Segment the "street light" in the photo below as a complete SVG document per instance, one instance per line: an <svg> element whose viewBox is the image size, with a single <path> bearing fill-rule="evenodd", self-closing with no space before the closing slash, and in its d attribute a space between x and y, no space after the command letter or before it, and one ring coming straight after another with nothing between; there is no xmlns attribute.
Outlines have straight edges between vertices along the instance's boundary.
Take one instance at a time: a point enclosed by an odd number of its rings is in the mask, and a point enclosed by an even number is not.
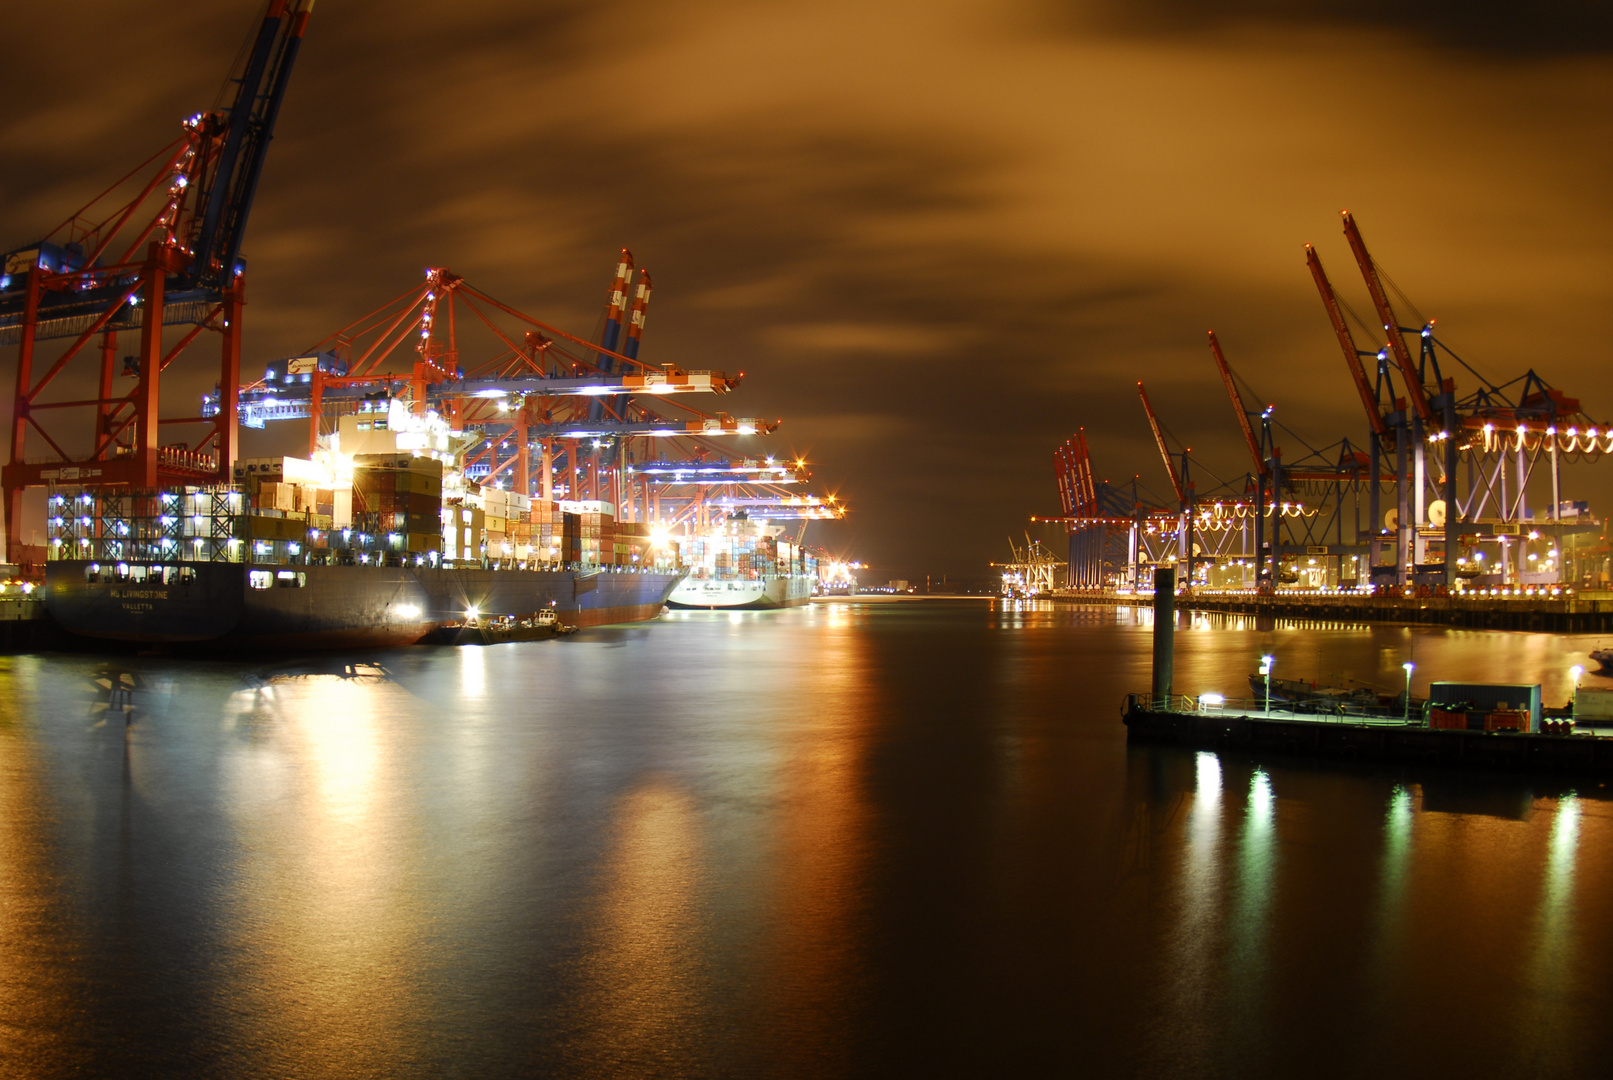
<svg viewBox="0 0 1613 1080"><path fill-rule="evenodd" d="M1582 665L1575 665L1570 668L1570 673L1573 680L1573 692L1570 703L1571 718L1577 721L1577 692L1580 679L1585 671Z"/></svg>
<svg viewBox="0 0 1613 1080"><path fill-rule="evenodd" d="M1265 711L1269 714L1271 707L1271 673L1275 658L1271 655L1264 655L1260 658L1262 662L1259 672L1265 678Z"/></svg>
<svg viewBox="0 0 1613 1080"><path fill-rule="evenodd" d="M1409 714L1411 695L1411 685L1412 673L1416 666L1412 661L1407 661L1402 665L1406 675L1406 684L1404 704L1404 721L1409 725Z"/></svg>

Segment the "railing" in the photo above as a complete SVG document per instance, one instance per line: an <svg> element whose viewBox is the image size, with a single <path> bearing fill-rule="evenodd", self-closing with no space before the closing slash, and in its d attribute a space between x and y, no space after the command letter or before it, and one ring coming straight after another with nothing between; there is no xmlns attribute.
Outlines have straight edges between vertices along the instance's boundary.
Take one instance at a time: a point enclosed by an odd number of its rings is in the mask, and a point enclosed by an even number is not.
<svg viewBox="0 0 1613 1080"><path fill-rule="evenodd" d="M159 448L157 454L159 466L174 470L179 470L205 474L215 473L218 468L218 459L215 455L195 452L179 447L165 446Z"/></svg>
<svg viewBox="0 0 1613 1080"><path fill-rule="evenodd" d="M1177 695L1157 698L1146 694L1129 695L1135 707L1157 712L1199 713L1232 717L1249 716L1260 718L1294 718L1310 722L1422 726L1422 708L1416 704L1408 714L1403 706L1367 706L1354 703L1322 699L1287 701L1272 697L1268 706L1265 697L1206 700L1205 696Z"/></svg>

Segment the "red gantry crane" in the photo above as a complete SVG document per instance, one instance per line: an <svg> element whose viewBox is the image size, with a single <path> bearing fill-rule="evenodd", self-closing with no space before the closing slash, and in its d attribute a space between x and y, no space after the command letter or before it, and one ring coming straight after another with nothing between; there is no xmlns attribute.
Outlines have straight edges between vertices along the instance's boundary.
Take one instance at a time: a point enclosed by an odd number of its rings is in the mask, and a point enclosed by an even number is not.
<svg viewBox="0 0 1613 1080"><path fill-rule="evenodd" d="M237 449L235 395L239 381L245 270L240 250L262 169L312 7L312 0L270 0L237 77L235 99L223 110L195 114L183 122L181 134L39 241L6 253L0 273L0 344L17 345L16 387L9 419L9 462L1 475L10 559L20 562L40 561L45 553L22 549L20 526L22 494L28 487L61 483L114 490L149 501L160 484L228 483ZM217 382L226 405L211 416L161 416L160 383L204 333L220 339ZM51 339L69 342L52 356L40 346ZM138 340L135 352L124 353L126 334ZM169 327L189 327L173 340L163 333ZM176 437L184 427L201 430L191 439ZM134 380L126 392L117 387L124 378Z"/></svg>

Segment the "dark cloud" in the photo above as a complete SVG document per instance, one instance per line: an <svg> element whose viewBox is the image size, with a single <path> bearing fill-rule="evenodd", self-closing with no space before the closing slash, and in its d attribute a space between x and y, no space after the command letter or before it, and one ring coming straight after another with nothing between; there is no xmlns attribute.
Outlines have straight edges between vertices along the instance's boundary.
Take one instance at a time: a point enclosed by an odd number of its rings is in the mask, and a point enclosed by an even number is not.
<svg viewBox="0 0 1613 1080"><path fill-rule="evenodd" d="M1165 486L1134 390L1143 378L1166 422L1218 476L1240 476L1246 457L1205 348L1204 330L1216 328L1234 365L1305 439L1321 446L1364 426L1304 264L1300 244L1316 241L1342 292L1365 307L1338 232L1338 209L1355 209L1378 257L1474 361L1506 375L1533 364L1598 408L1613 409L1605 342L1613 332L1613 220L1603 198L1613 143L1613 72L1600 57L1537 49L1533 65L1501 65L1429 44L1433 15L1287 14L1250 5L1175 22L1164 2L1124 26L1099 5L1051 36L1031 3L527 4L491 1L456 5L320 4L292 84L249 233L248 365L303 348L414 283L425 265L447 265L505 301L585 335L595 326L618 246L627 245L656 278L644 358L749 373L724 410L786 419L775 445L809 451L819 475L855 508L853 519L816 533L898 576L979 571L1032 514L1055 510L1051 449L1084 425L1103 476ZM0 243L28 239L175 132L177 120L211 99L256 5L218 0L162 19L115 4L31 7L25 40L59 41L90 17L140 53L76 80L46 80L44 50L26 51L27 90L0 124ZM1234 20L1262 35L1203 33Z"/></svg>
<svg viewBox="0 0 1613 1080"><path fill-rule="evenodd" d="M1077 26L1101 26L1151 34L1178 35L1261 26L1386 30L1429 46L1525 57L1600 54L1613 50L1613 9L1598 0L1543 0L1522 4L1511 0L1212 0L1127 0L1123 3L1076 3L1061 7L1062 17Z"/></svg>

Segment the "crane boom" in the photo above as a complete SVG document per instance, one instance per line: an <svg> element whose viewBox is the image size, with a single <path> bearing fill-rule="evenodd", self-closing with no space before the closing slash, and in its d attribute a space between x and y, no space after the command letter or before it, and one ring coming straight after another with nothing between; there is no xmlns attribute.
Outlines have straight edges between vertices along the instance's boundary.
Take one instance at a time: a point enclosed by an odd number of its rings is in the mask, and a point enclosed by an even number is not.
<svg viewBox="0 0 1613 1080"><path fill-rule="evenodd" d="M607 375L616 372L615 356L620 343L623 313L627 306L627 291L634 269L633 256L625 246L621 250L608 302L606 318L600 342L602 349L596 350L597 366ZM589 404L589 419L596 422L604 419L605 407L603 401L596 399Z"/></svg>
<svg viewBox="0 0 1613 1080"><path fill-rule="evenodd" d="M647 271L639 269L639 279L629 317L626 340L623 346L623 354L631 359L637 359L647 314L647 308L652 286L651 277Z"/></svg>
<svg viewBox="0 0 1613 1080"><path fill-rule="evenodd" d="M1187 501L1186 492L1175 464L1167 446L1162 429L1152 408L1143 383L1139 381L1137 385L1142 404L1158 448L1170 478L1173 489L1180 503L1185 505Z"/></svg>
<svg viewBox="0 0 1613 1080"><path fill-rule="evenodd" d="M1084 428L1078 430L1076 453L1077 479L1079 499L1083 509L1090 514L1097 511L1097 493L1091 466L1088 446L1084 436Z"/></svg>
<svg viewBox="0 0 1613 1080"><path fill-rule="evenodd" d="M215 287L227 287L233 278L243 236L267 150L312 7L312 1L291 4L286 0L271 0L250 52L235 98L223 122L224 140L199 200L201 214L191 241L195 257L188 272L196 282ZM281 33L290 6L290 26Z"/></svg>
<svg viewBox="0 0 1613 1080"><path fill-rule="evenodd" d="M1055 471L1064 517L1072 519L1097 513L1097 494L1090 463L1089 452L1082 427L1054 452Z"/></svg>
<svg viewBox="0 0 1613 1080"><path fill-rule="evenodd" d="M1343 211L1342 216L1345 236L1355 256L1372 298L1413 407L1424 423L1437 427L1438 421L1432 412L1427 393L1400 330L1398 321L1363 239L1350 211Z"/></svg>
<svg viewBox="0 0 1613 1080"><path fill-rule="evenodd" d="M1268 466L1262 457L1260 449L1239 391L1213 329L1208 334L1210 348L1225 385L1241 430L1254 463L1257 475L1263 478L1268 474Z"/></svg>
<svg viewBox="0 0 1613 1080"><path fill-rule="evenodd" d="M1305 244L1307 261L1345 358L1347 366L1367 414L1374 436L1381 440L1389 440L1390 434L1377 400L1361 362L1361 356L1343 314L1329 280L1312 245Z"/></svg>

